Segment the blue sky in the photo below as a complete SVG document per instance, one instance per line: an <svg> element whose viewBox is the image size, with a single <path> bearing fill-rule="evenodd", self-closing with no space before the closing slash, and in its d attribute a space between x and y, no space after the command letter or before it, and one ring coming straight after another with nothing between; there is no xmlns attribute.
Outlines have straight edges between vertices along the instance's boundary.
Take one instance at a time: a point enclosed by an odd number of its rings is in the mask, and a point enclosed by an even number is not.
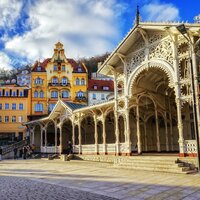
<svg viewBox="0 0 200 200"><path fill-rule="evenodd" d="M6 68L17 67L29 64L33 64L35 60L43 60L44 58L51 57L53 52L54 44L58 41L62 42L65 46L66 55L75 59L82 57L88 57L93 56L107 52L112 51L130 29L133 25L133 21L135 16L136 6L139 4L142 21L184 21L193 22L193 18L200 13L200 1L198 0L142 0L47 0L0 0L0 68Z"/></svg>

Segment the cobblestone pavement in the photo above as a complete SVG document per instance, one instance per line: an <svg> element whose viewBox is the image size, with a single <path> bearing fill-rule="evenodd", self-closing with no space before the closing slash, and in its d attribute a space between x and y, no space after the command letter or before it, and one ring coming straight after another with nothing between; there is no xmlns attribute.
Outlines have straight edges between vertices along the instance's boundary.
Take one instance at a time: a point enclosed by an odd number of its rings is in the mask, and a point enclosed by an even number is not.
<svg viewBox="0 0 200 200"><path fill-rule="evenodd" d="M102 163L79 161L74 161L66 162L59 160L48 161L44 159L40 160L5 160L0 162L0 200L21 199L49 199L47 200L55 199L93 199L109 199L109 197L118 199L129 200L139 200L143 199L154 200L177 200L181 199L188 200L200 200L200 174L189 175L181 174L160 173L117 169L112 168L111 164Z"/></svg>
<svg viewBox="0 0 200 200"><path fill-rule="evenodd" d="M3 200L69 200L67 199L74 200L79 200L83 199L92 200L112 200L115 198L108 197L101 195L91 193L78 190L76 190L64 187L46 183L39 183L39 185L37 181L30 180L23 178L15 177L1 176L0 179L1 186L0 189L0 199Z"/></svg>

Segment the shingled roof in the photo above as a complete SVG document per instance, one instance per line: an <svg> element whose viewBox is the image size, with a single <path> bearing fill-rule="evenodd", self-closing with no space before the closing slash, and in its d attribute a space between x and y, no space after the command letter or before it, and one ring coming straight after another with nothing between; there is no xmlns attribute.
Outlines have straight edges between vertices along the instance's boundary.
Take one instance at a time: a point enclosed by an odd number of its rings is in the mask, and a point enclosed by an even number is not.
<svg viewBox="0 0 200 200"><path fill-rule="evenodd" d="M42 62L38 62L37 60L33 66L31 71L33 72L46 72L46 68L45 70L47 64L50 62L51 58L48 58L46 59ZM38 66L42 67L41 68L41 70L39 71L37 69Z"/></svg>
<svg viewBox="0 0 200 200"><path fill-rule="evenodd" d="M87 106L87 105L80 104L69 102L64 102L67 106L73 110L79 109Z"/></svg>
<svg viewBox="0 0 200 200"><path fill-rule="evenodd" d="M96 80L92 79L88 81L88 91L114 91L114 84L112 80Z"/></svg>

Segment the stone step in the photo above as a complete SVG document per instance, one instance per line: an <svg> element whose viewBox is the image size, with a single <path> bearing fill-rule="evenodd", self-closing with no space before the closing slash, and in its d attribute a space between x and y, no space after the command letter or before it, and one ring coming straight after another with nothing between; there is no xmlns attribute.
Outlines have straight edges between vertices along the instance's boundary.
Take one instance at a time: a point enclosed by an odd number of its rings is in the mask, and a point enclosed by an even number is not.
<svg viewBox="0 0 200 200"><path fill-rule="evenodd" d="M178 167L174 168L170 167L156 167L140 166L133 166L119 165L115 166L117 165L113 166L113 168L119 168L123 169L136 170L136 171L138 170L149 171L160 172L175 173L182 173L186 174L190 169L189 167L180 168Z"/></svg>
<svg viewBox="0 0 200 200"><path fill-rule="evenodd" d="M161 160L144 160L142 159L138 160L140 159L136 160L128 159L127 160L125 159L123 160L118 160L114 163L122 163L120 162L129 163L134 163L149 164L153 164L151 163L156 164L169 164L173 165L173 164L177 163L176 160L165 161Z"/></svg>
<svg viewBox="0 0 200 200"><path fill-rule="evenodd" d="M149 164L135 163L119 163L117 164L113 164L117 166L117 165L121 166L125 166L136 167L134 166L138 167L141 166L141 167L145 166L146 167L152 168L156 167L161 168L177 168L180 166L177 164L172 164L174 165L170 164L165 164L167 163L159 164L155 164L153 163ZM186 166L182 166L180 167L184 167Z"/></svg>
<svg viewBox="0 0 200 200"><path fill-rule="evenodd" d="M177 160L178 157L174 156L170 157L162 156L131 156L127 158L130 158L128 159L135 160L142 160L140 159L145 160L153 160L168 161L172 161Z"/></svg>

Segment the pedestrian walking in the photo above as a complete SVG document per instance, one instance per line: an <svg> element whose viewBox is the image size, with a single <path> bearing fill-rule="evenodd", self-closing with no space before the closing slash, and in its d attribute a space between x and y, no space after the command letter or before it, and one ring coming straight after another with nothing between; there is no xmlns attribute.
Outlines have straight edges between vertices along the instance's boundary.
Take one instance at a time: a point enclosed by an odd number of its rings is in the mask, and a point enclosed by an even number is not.
<svg viewBox="0 0 200 200"><path fill-rule="evenodd" d="M18 158L17 153L18 155L18 150L15 146L14 151L14 159L17 159Z"/></svg>
<svg viewBox="0 0 200 200"><path fill-rule="evenodd" d="M23 148L23 158L26 159L27 157L27 147L25 145Z"/></svg>
<svg viewBox="0 0 200 200"><path fill-rule="evenodd" d="M71 143L71 141L68 142L67 151L67 155L72 154L73 154L73 147Z"/></svg>
<svg viewBox="0 0 200 200"><path fill-rule="evenodd" d="M2 159L2 148L0 146L0 162Z"/></svg>

